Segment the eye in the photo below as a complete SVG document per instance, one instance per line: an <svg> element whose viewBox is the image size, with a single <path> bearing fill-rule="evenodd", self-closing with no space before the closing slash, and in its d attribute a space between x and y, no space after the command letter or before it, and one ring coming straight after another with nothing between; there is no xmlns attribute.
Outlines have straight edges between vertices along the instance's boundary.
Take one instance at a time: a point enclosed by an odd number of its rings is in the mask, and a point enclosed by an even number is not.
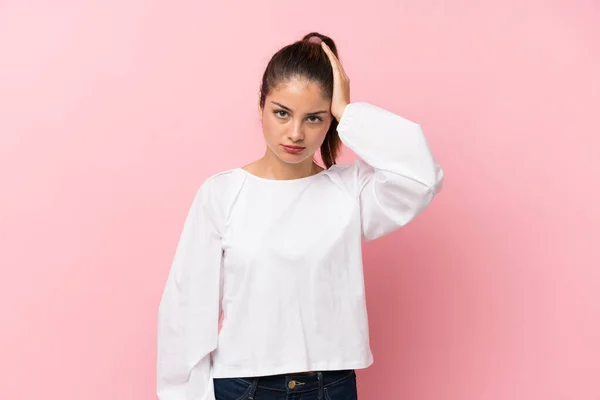
<svg viewBox="0 0 600 400"><path fill-rule="evenodd" d="M284 118L288 115L287 111L283 110L275 110L274 113L278 118ZM282 114L283 112L283 116Z"/></svg>
<svg viewBox="0 0 600 400"><path fill-rule="evenodd" d="M324 120L320 117L316 116L309 116L308 118L310 123L317 123L322 121Z"/></svg>

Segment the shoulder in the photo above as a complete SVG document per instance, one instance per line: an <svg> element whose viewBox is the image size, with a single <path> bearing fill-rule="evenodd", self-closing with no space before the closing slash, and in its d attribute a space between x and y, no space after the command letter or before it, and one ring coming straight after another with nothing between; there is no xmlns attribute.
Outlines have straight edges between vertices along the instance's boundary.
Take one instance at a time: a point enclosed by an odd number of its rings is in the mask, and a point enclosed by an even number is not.
<svg viewBox="0 0 600 400"><path fill-rule="evenodd" d="M204 180L199 186L196 195L206 201L223 201L231 194L238 191L246 177L244 173L239 168L235 168L215 173Z"/></svg>
<svg viewBox="0 0 600 400"><path fill-rule="evenodd" d="M245 174L242 173L239 168L235 168L215 173L206 178L200 185L198 190L200 191L219 192L225 190L232 185L235 185L235 183L243 180Z"/></svg>
<svg viewBox="0 0 600 400"><path fill-rule="evenodd" d="M240 168L236 168L219 172L211 175L202 182L197 189L195 197L197 202L208 212L215 218L222 220L226 219L228 214L240 191L243 186L247 176Z"/></svg>
<svg viewBox="0 0 600 400"><path fill-rule="evenodd" d="M337 164L331 167L328 171L329 175L334 179L338 179L342 181L347 184L355 184L364 174L369 172L373 170L373 168L362 160L358 159L351 164Z"/></svg>
<svg viewBox="0 0 600 400"><path fill-rule="evenodd" d="M357 196L363 181L372 169L368 164L361 160L357 160L350 164L338 164L334 165L327 170L327 174L333 183L353 197Z"/></svg>

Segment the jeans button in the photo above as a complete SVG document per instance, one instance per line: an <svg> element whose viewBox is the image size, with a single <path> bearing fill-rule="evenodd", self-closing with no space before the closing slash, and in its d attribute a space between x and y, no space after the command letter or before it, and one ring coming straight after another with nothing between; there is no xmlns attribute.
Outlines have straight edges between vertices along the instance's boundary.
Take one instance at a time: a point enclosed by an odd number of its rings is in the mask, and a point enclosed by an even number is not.
<svg viewBox="0 0 600 400"><path fill-rule="evenodd" d="M288 383L288 388L290 389L294 389L296 385L296 381L293 380Z"/></svg>

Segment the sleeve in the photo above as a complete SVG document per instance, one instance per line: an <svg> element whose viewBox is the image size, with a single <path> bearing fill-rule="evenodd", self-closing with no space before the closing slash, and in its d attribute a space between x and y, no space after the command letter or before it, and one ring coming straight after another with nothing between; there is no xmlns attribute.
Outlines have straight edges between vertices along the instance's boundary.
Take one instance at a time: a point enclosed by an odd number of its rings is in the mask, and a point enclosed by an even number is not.
<svg viewBox="0 0 600 400"><path fill-rule="evenodd" d="M345 109L338 126L338 132L343 143L359 156L362 160L355 163L354 170L361 210L362 234L366 240L375 239L391 232L409 222L425 209L442 187L443 172L431 152L420 125L386 110L367 103L351 103Z"/></svg>
<svg viewBox="0 0 600 400"><path fill-rule="evenodd" d="M186 218L159 306L158 316L157 383L157 395L160 400L215 400L214 393L210 354L216 348L220 307L220 278L222 251L219 234L213 219L214 215L209 208L207 184L204 184L197 192Z"/></svg>

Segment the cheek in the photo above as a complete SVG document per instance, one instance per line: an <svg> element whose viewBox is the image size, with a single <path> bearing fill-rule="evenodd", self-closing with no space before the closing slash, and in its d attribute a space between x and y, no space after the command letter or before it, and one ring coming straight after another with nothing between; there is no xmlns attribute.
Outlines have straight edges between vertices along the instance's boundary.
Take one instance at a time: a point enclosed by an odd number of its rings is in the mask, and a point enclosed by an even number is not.
<svg viewBox="0 0 600 400"><path fill-rule="evenodd" d="M262 129L263 135L266 141L269 142L275 141L279 141L282 135L284 134L285 130L282 126L278 121L274 121L267 117L268 118L263 118L262 123Z"/></svg>
<svg viewBox="0 0 600 400"><path fill-rule="evenodd" d="M310 131L311 141L318 142L319 144L323 142L326 136L329 126L328 124L321 124L317 127L314 127L310 129Z"/></svg>

